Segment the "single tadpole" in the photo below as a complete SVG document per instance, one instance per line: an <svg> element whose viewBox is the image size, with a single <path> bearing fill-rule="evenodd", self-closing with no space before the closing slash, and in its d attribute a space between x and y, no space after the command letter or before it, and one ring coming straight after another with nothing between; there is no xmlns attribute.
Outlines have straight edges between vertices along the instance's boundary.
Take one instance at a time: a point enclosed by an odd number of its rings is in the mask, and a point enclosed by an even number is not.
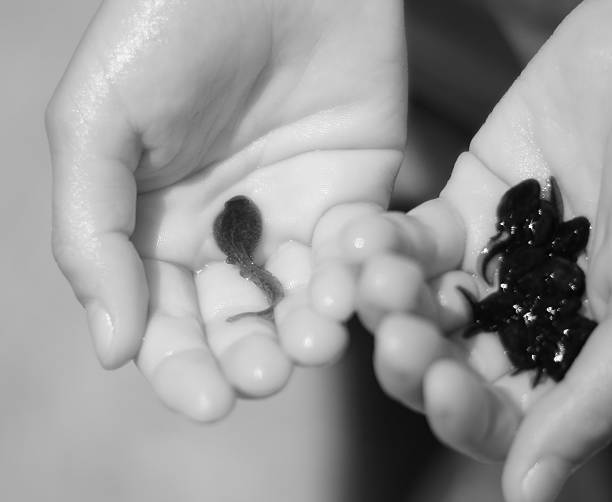
<svg viewBox="0 0 612 502"><path fill-rule="evenodd" d="M260 210L254 202L246 196L238 195L225 202L224 208L216 218L213 225L213 235L218 246L227 257L226 262L238 267L241 276L253 282L265 295L269 303L269 307L261 311L240 313L226 318L229 323L248 316L258 316L273 321L273 312L276 305L284 296L283 286L277 278L263 267L256 264L253 257L262 235L263 229L263 224Z"/></svg>

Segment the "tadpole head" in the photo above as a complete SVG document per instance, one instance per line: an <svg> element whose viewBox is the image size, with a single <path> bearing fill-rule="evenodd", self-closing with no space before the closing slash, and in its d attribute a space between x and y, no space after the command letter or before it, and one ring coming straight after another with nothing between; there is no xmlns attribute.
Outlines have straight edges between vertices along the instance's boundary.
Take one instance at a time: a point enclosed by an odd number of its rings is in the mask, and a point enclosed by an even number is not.
<svg viewBox="0 0 612 502"><path fill-rule="evenodd" d="M244 254L252 258L261 237L262 231L262 220L260 211L253 201L246 196L238 195L225 202L224 208L214 221L213 232L215 240L220 249L231 259Z"/></svg>
<svg viewBox="0 0 612 502"><path fill-rule="evenodd" d="M502 197L497 209L498 227L498 231L505 231L511 234L515 233L516 229L524 224L527 219L538 212L540 205L540 185L538 181L534 179L526 179L508 190Z"/></svg>
<svg viewBox="0 0 612 502"><path fill-rule="evenodd" d="M552 238L560 222L558 214L554 204L547 200L543 199L540 202L540 207L537 213L527 223L527 229L528 234L527 241L529 245L538 246L546 245Z"/></svg>
<svg viewBox="0 0 612 502"><path fill-rule="evenodd" d="M590 223L586 217L580 216L567 221L559 225L550 244L550 252L555 255L564 257L571 260L576 260L577 256L586 249L590 233Z"/></svg>

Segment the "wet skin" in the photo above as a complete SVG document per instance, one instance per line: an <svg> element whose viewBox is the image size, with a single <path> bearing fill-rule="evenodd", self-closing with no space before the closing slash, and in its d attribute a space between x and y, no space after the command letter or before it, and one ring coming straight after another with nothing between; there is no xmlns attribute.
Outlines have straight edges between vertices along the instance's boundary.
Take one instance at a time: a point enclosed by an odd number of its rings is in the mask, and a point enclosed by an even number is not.
<svg viewBox="0 0 612 502"><path fill-rule="evenodd" d="M526 370L535 370L534 387L545 374L557 381L563 378L597 323L580 314L585 287L585 274L575 261L587 246L590 229L589 221L582 216L563 222L563 209L556 181L551 177L549 198L541 197L538 180L528 179L509 189L501 199L497 212L497 233L490 241L483 252L480 271L487 282L492 283L490 267L494 259L500 260L497 272L498 290L479 301L464 289L459 288L471 305L472 321L463 335L468 337L483 332L497 332L516 373Z"/></svg>
<svg viewBox="0 0 612 502"><path fill-rule="evenodd" d="M246 312L231 316L226 320L230 323L247 316L258 316L272 321L274 308L284 295L283 287L279 280L264 268L256 264L253 259L254 253L260 240L263 229L261 214L257 206L247 197L240 195L226 201L224 208L214 221L213 232L217 244L221 250L227 256L226 263L238 266L241 276L253 282L265 295L269 303L269 307L261 311L255 312Z"/></svg>

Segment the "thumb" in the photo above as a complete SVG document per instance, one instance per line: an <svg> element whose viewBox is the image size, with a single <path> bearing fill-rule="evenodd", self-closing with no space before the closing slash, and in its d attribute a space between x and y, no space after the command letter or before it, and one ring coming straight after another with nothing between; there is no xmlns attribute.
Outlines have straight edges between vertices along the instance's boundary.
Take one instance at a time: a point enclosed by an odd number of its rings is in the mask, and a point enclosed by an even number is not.
<svg viewBox="0 0 612 502"><path fill-rule="evenodd" d="M563 381L558 384L529 410L518 432L506 462L503 479L504 491L508 502L546 502L554 500L569 476L591 456L608 443L612 432L612 335L612 319L608 318L595 329Z"/></svg>
<svg viewBox="0 0 612 502"><path fill-rule="evenodd" d="M63 87L58 91L47 111L47 125L53 168L53 249L57 262L86 311L98 358L105 368L115 368L132 359L137 353L144 331L148 305L148 290L141 259L129 239L135 225L136 185L133 174L140 155L140 148L128 125L121 121L122 114L117 110L105 111L104 106L92 108L91 103L78 103L79 99L93 101L92 93L67 93ZM68 94L72 95L71 99L61 98Z"/></svg>

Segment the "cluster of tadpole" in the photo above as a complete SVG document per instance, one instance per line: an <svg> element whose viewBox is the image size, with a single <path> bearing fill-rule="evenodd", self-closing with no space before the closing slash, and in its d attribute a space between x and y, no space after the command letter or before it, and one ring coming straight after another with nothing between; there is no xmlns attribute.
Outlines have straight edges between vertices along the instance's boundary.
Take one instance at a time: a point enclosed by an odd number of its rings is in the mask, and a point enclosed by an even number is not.
<svg viewBox="0 0 612 502"><path fill-rule="evenodd" d="M539 383L544 374L557 381L562 379L597 324L580 314L585 287L585 274L576 262L588 243L590 224L586 217L577 217L564 222L561 198L555 180L550 178L550 196L542 198L540 185L536 179L528 179L509 189L502 198L497 209L497 233L485 248L480 266L482 275L490 284L494 282L489 271L494 259L498 259L497 277L498 289L479 302L461 287L471 306L473 317L463 336L469 337L481 332L497 332L516 373L527 370L535 370L533 386Z"/></svg>

